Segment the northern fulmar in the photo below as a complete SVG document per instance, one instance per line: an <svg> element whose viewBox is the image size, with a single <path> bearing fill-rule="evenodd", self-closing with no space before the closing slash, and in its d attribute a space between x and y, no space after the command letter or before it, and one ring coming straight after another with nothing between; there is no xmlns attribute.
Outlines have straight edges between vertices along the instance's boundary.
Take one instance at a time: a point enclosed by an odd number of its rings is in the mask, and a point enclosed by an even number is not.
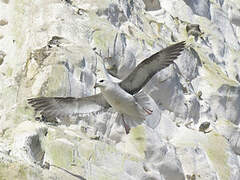
<svg viewBox="0 0 240 180"><path fill-rule="evenodd" d="M185 46L185 40L167 47L152 55L141 62L126 78L119 82L114 82L109 79L102 79L98 81L95 85L95 87L99 87L102 92L92 96L78 98L74 97L42 97L32 98L28 99L28 103L36 110L34 111L40 111L44 115L48 117L60 118L66 116L84 113L88 113L100 111L104 108L108 108L112 107L116 111L121 114L143 121L147 115L151 115L153 110L148 106L148 96L141 90L146 84L156 73L172 64L175 59L180 55L183 50ZM123 120L123 124L127 134L130 129L130 125Z"/></svg>

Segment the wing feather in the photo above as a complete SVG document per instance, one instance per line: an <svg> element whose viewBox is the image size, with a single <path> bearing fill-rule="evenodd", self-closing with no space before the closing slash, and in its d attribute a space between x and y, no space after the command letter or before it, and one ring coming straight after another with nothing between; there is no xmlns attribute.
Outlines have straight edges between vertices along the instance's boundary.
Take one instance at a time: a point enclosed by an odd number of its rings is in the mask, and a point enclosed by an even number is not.
<svg viewBox="0 0 240 180"><path fill-rule="evenodd" d="M140 63L124 80L119 83L120 87L124 89L126 91L131 94L134 94L141 90L143 86L145 86L148 81L159 71L167 67L171 64L172 64L175 59L180 55L183 50L185 45L185 41L181 41L183 42L177 43L175 44L163 49L160 51L154 54Z"/></svg>
<svg viewBox="0 0 240 180"><path fill-rule="evenodd" d="M87 113L96 112L101 110L105 108L109 108L110 106L104 98L101 93L95 95L86 97L79 98L71 97L42 97L32 98L28 99L28 103L33 107L35 111L39 111L45 115L49 117L61 117L70 115Z"/></svg>

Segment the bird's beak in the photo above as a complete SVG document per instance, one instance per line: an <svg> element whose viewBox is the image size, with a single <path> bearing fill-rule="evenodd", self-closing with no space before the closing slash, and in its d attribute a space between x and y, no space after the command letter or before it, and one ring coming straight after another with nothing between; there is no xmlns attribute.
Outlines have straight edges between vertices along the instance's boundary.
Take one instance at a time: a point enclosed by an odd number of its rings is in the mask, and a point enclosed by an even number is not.
<svg viewBox="0 0 240 180"><path fill-rule="evenodd" d="M94 88L100 87L98 86L100 85L96 82L94 86Z"/></svg>

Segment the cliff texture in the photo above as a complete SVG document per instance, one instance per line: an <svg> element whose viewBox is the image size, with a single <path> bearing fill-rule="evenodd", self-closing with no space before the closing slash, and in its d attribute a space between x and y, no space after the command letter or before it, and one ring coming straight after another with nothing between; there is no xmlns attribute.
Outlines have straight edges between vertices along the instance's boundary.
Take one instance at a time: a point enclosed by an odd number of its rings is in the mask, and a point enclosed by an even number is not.
<svg viewBox="0 0 240 180"><path fill-rule="evenodd" d="M236 0L150 0L93 0L89 1L85 0L0 0L0 168L0 179L47 179L128 180L163 180L202 179L235 180L240 179L240 85L240 42L240 3ZM154 130L144 124L134 127L127 136L124 129L116 121L117 113L111 110L69 118L56 122L44 119L27 104L27 98L42 96L66 96L81 97L95 94L94 85L96 80L103 76L102 60L95 52L101 53L102 57L107 57L106 67L109 73L121 79L131 72L138 63L166 46L183 40L187 42L186 48L175 64L156 74L144 89L154 100L159 111L159 123Z"/></svg>

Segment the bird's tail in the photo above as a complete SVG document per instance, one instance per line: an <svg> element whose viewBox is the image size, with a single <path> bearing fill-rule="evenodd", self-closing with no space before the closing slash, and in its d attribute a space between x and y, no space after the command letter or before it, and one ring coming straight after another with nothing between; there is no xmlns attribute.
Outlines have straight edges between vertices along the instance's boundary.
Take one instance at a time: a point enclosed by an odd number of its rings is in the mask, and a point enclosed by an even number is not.
<svg viewBox="0 0 240 180"><path fill-rule="evenodd" d="M161 115L160 116L160 111L157 105L153 99L143 91L137 92L134 96L136 100L136 101L140 107L140 108L144 114L145 118L145 124L152 128L156 128L159 123Z"/></svg>

